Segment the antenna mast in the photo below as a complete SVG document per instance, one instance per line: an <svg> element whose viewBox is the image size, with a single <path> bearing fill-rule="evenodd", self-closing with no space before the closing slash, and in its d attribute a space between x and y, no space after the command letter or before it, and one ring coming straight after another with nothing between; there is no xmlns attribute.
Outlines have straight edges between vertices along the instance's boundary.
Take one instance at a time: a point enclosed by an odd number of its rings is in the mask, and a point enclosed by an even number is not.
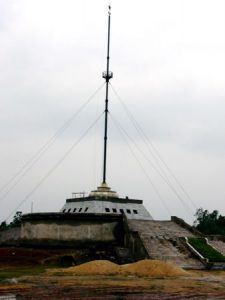
<svg viewBox="0 0 225 300"><path fill-rule="evenodd" d="M102 76L106 81L106 90L105 109L105 118L104 137L104 149L103 168L103 183L106 183L106 169L107 151L107 139L108 121L108 92L109 80L113 77L113 73L110 71L109 70L109 62L110 56L109 58L110 42L110 31L111 13L111 7L109 4L108 19L108 34L107 53L107 66L106 71L103 72Z"/></svg>

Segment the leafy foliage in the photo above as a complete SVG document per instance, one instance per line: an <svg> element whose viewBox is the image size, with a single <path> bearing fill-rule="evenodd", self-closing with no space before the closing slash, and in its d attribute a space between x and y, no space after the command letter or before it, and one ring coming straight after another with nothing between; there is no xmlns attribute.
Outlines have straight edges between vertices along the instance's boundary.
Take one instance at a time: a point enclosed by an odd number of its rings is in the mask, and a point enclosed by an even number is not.
<svg viewBox="0 0 225 300"><path fill-rule="evenodd" d="M195 214L195 216L196 218L194 222L194 227L204 234L214 234L225 235L225 217L219 214L220 213L216 210L215 210L211 213L208 212L208 210L203 210L202 208L198 208Z"/></svg>
<svg viewBox="0 0 225 300"><path fill-rule="evenodd" d="M13 218L13 220L8 224L7 225L6 221L3 221L0 225L0 231L7 229L16 227L20 226L22 218L22 213L21 211L17 211Z"/></svg>
<svg viewBox="0 0 225 300"><path fill-rule="evenodd" d="M3 221L0 225L0 230L4 230L7 229L8 226L6 222L7 221Z"/></svg>
<svg viewBox="0 0 225 300"><path fill-rule="evenodd" d="M13 220L10 224L11 227L16 227L20 225L21 223L22 216L22 212L21 211L17 211L13 218Z"/></svg>
<svg viewBox="0 0 225 300"><path fill-rule="evenodd" d="M222 254L217 251L212 247L205 242L207 241L203 238L188 238L189 243L204 257L209 259L210 262L225 262L225 258Z"/></svg>

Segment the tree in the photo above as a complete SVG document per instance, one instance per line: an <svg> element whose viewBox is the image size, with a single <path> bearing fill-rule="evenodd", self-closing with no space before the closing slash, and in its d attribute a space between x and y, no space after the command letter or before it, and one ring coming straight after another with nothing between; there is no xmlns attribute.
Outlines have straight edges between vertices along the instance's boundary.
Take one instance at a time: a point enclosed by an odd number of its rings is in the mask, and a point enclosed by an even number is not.
<svg viewBox="0 0 225 300"><path fill-rule="evenodd" d="M0 231L3 230L11 228L20 226L21 225L22 217L22 213L21 211L17 211L14 216L12 221L11 221L8 225L6 221L3 221L0 225Z"/></svg>
<svg viewBox="0 0 225 300"><path fill-rule="evenodd" d="M20 225L21 223L22 216L22 212L21 211L17 211L13 218L13 221L8 225L11 227L16 227Z"/></svg>
<svg viewBox="0 0 225 300"><path fill-rule="evenodd" d="M6 221L3 221L0 225L0 231L3 230L5 230L7 228L7 224Z"/></svg>
<svg viewBox="0 0 225 300"><path fill-rule="evenodd" d="M220 213L216 210L215 210L211 213L208 212L208 210L203 210L202 208L198 208L195 214L195 216L196 218L194 222L194 227L204 234L219 234L224 235L225 233L225 217L221 215L218 214Z"/></svg>

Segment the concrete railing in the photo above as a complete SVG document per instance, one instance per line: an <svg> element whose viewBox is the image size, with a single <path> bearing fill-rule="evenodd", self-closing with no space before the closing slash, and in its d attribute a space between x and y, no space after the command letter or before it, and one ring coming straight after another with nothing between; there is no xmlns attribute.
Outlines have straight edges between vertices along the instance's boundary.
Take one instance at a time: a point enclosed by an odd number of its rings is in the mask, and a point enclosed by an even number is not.
<svg viewBox="0 0 225 300"><path fill-rule="evenodd" d="M188 238L186 237L184 237L185 242L187 246L191 253L193 253L203 264L207 266L209 264L209 260L201 255L188 241Z"/></svg>

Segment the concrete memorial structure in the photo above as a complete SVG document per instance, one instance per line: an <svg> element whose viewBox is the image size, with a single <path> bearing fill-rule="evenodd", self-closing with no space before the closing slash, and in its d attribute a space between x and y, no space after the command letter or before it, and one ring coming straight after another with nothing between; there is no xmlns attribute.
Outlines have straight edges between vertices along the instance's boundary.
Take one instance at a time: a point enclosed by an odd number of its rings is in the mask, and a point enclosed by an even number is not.
<svg viewBox="0 0 225 300"><path fill-rule="evenodd" d="M153 259L159 259L172 262L186 268L200 269L208 266L206 260L194 249L188 243L187 238L199 237L203 236L189 225L179 218L173 217L168 221L154 221L152 217L143 204L143 200L136 200L128 198L120 198L117 192L111 190L106 181L107 144L108 114L108 90L109 80L113 77L113 73L109 69L110 22L111 14L109 6L108 27L107 69L103 74L106 84L105 115L104 138L103 175L103 179L101 185L87 196L81 193L77 194L75 193L73 197L67 200L60 212L54 213L34 213L23 215L21 220L21 224L15 228L11 228L0 232L0 247L10 246L38 248L52 248L91 249L90 253L97 253L98 248L103 252L111 253L107 257L114 253L114 261L122 263L148 258ZM224 240L214 240L211 244L221 251L225 251L225 245ZM93 256L84 258L89 261Z"/></svg>
<svg viewBox="0 0 225 300"><path fill-rule="evenodd" d="M154 219L152 217L144 206L142 200L136 200L127 198L129 197L123 198L119 198L118 194L109 188L106 183L102 183L102 185L96 189L98 190L92 191L86 198L83 194L83 197L76 197L69 199L67 199L65 204L60 211L63 213L77 213L81 214L88 213L98 213L107 215L112 214L125 214L128 219L150 220Z"/></svg>

